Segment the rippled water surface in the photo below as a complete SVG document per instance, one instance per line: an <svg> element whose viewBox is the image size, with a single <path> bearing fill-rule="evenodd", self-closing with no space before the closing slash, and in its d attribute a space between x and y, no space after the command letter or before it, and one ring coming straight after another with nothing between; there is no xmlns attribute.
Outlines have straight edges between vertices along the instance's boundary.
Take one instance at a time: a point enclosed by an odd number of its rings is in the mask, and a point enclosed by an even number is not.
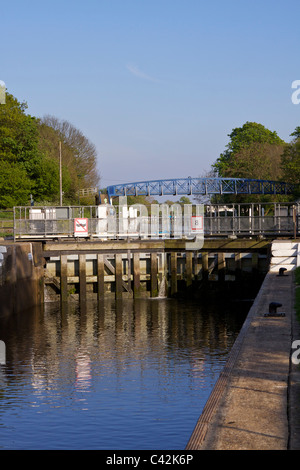
<svg viewBox="0 0 300 470"><path fill-rule="evenodd" d="M0 365L0 449L163 449L184 449L244 320L246 313L245 308L221 305L214 301L204 304L192 301L144 299L139 301L125 300L118 304L109 300L102 305L87 304L82 312L75 304L62 311L56 304L46 304L42 310L29 311L0 320L0 339L6 342L6 365Z"/></svg>

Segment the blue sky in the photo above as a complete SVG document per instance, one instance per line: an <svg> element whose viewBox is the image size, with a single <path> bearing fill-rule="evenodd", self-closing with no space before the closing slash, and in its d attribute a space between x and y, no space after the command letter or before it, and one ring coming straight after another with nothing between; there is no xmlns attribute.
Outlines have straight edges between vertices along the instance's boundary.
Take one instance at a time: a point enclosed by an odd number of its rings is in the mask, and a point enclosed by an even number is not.
<svg viewBox="0 0 300 470"><path fill-rule="evenodd" d="M300 123L300 106L292 103L292 82L300 79L299 45L300 41L300 2L291 0L214 1L188 0L87 0L20 1L11 0L1 6L0 29L1 49L0 80L4 81L8 91L20 100L28 102L28 113L40 117L49 114L69 121L86 135L96 146L99 158L99 169L102 177L101 186L122 182L204 175L228 143L228 135L233 128L241 126L247 121L259 122L289 142L291 133Z"/></svg>

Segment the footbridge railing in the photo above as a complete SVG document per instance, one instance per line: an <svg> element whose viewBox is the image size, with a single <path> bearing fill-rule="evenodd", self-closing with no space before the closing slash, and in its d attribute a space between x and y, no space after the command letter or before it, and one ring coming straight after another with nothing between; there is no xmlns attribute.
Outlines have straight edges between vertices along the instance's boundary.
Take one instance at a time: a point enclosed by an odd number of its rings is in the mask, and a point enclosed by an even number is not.
<svg viewBox="0 0 300 470"><path fill-rule="evenodd" d="M83 237L105 239L140 238L185 238L231 236L249 237L258 235L267 236L299 236L300 204L283 203L210 205L194 204L182 205L176 203L172 205L162 204L153 204L148 207L138 204L131 206L114 206L107 204L96 206L30 207L14 207L14 239L79 238Z"/></svg>

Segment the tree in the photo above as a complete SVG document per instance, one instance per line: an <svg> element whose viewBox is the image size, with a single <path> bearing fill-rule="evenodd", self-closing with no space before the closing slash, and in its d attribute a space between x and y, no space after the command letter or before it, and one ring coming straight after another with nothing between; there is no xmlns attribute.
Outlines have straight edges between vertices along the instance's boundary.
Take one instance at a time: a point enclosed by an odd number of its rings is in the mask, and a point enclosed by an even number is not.
<svg viewBox="0 0 300 470"><path fill-rule="evenodd" d="M10 163L4 160L0 160L0 208L7 208L20 205L29 205L31 186L31 182L27 175L25 170L21 166L16 163Z"/></svg>
<svg viewBox="0 0 300 470"><path fill-rule="evenodd" d="M257 175L257 165L249 165L251 159L255 156L256 164L259 162L259 166L260 170L267 174L267 167L270 163L272 158L276 158L276 165L272 164L272 174L276 174L275 165L278 169L278 175L280 172L280 165L278 165L278 152L283 151L285 143L276 133L267 129L261 124L253 122L246 122L242 127L233 129L229 136L230 140L225 151L222 153L213 166L219 177L232 177L263 178L263 175ZM243 176L241 176L241 167L243 170ZM265 162L260 161L267 159Z"/></svg>
<svg viewBox="0 0 300 470"><path fill-rule="evenodd" d="M229 135L230 139L226 149L212 166L218 177L259 179L272 180L282 180L282 174L281 158L285 147L285 143L276 133L271 131L260 124L253 122L246 122L242 127L233 129ZM261 196L250 195L213 196L212 202L253 202L256 200L262 202L267 202L285 200L286 196L274 195L267 195Z"/></svg>
<svg viewBox="0 0 300 470"><path fill-rule="evenodd" d="M40 169L45 165L44 157L38 148L38 119L25 113L27 107L27 103L20 103L12 94L6 93L6 102L0 106L0 160L1 164L0 169L0 193L1 207L9 207L20 204L28 204L30 199L30 194L32 194L35 200L36 196L44 197L45 195L37 183L37 176L42 183ZM42 186L48 192L47 182L43 182Z"/></svg>
<svg viewBox="0 0 300 470"><path fill-rule="evenodd" d="M126 201L128 206L129 206L136 204L140 204L150 208L151 204L158 204L157 200L150 196L140 195L136 196L126 196ZM119 205L119 198L117 197L115 198L113 198L113 204L115 205Z"/></svg>
<svg viewBox="0 0 300 470"><path fill-rule="evenodd" d="M300 126L299 126L297 127L296 127L294 132L289 135L293 137L294 137L294 141L300 139Z"/></svg>
<svg viewBox="0 0 300 470"><path fill-rule="evenodd" d="M223 177L247 178L270 180L280 180L282 176L281 159L284 149L283 145L266 143L259 143L253 142L247 147L241 149L231 155L228 165L223 167Z"/></svg>
<svg viewBox="0 0 300 470"><path fill-rule="evenodd" d="M294 139L290 143L286 145L284 152L282 156L282 168L284 177L286 181L291 183L295 185L295 196L298 197L300 196L299 181L300 183L300 127L297 127L291 135Z"/></svg>
<svg viewBox="0 0 300 470"><path fill-rule="evenodd" d="M73 193L78 194L78 190L91 187L97 187L99 183L100 178L97 166L97 153L95 145L90 142L83 134L83 133L66 120L60 120L56 117L47 115L40 120L39 134L40 132L40 147L45 154L54 159L58 159L58 142L62 141L62 163L70 176L70 185L69 189L65 188L64 192L69 194L71 198Z"/></svg>
<svg viewBox="0 0 300 470"><path fill-rule="evenodd" d="M184 196L183 196L179 199L178 203L182 205L187 204L192 204L192 203L188 197Z"/></svg>

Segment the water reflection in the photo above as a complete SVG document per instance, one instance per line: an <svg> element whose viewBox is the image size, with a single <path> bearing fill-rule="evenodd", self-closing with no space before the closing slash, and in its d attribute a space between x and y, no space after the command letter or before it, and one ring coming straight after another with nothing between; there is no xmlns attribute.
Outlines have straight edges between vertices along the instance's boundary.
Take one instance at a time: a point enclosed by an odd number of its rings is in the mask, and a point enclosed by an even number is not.
<svg viewBox="0 0 300 470"><path fill-rule="evenodd" d="M225 361L226 357L245 318L245 310L220 307L215 301L204 304L175 300L125 300L118 302L107 300L101 305L90 303L80 310L76 304L65 305L62 310L55 304L46 304L43 310L35 310L0 320L0 337L6 342L7 360L5 366L0 366L0 447L6 448L125 449L183 449L189 437Z"/></svg>

